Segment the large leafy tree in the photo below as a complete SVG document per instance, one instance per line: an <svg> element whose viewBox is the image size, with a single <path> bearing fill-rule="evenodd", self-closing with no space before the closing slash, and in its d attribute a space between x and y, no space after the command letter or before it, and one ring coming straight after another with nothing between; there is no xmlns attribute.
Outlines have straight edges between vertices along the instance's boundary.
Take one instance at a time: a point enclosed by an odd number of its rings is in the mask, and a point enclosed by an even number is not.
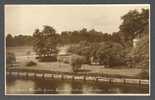
<svg viewBox="0 0 155 100"><path fill-rule="evenodd" d="M57 53L57 49L56 48L59 41L59 35L57 35L55 29L53 27L49 26L46 26L46 24L41 32L39 29L36 29L33 35L34 39L34 43L33 47L34 45L34 50L36 51L37 55L42 56L50 56L54 53Z"/></svg>
<svg viewBox="0 0 155 100"><path fill-rule="evenodd" d="M143 31L145 30L148 31L149 15L149 10L147 9L142 9L141 12L140 12L136 10L132 10L128 12L128 13L121 17L121 18L123 21L121 25L120 26L120 31L122 34L126 43L129 45L127 46L132 46L133 42L132 44L132 40L138 35L141 36Z"/></svg>
<svg viewBox="0 0 155 100"><path fill-rule="evenodd" d="M110 67L118 65L124 64L124 56L125 58L124 54L125 55L123 51L124 50L121 44L112 42L104 42L100 44L100 47L98 47L96 52L96 56L98 59L100 64L107 65Z"/></svg>

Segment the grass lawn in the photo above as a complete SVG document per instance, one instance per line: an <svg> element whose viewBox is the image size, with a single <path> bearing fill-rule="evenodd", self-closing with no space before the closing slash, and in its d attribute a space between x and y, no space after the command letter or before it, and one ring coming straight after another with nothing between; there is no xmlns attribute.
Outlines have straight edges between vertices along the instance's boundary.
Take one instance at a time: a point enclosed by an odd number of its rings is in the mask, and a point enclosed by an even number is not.
<svg viewBox="0 0 155 100"><path fill-rule="evenodd" d="M72 72L72 68L70 64L61 63L57 62L39 62L34 58L36 57L34 52L32 48L33 47L14 47L10 48L7 48L7 51L15 53L18 66L13 68L18 69L24 69L35 70L50 71L67 72ZM125 68L125 65L124 68L104 68L104 66L94 65L82 65L82 68L81 69L90 71L88 72L90 73L101 73L106 75L117 76L133 77L137 75L141 72L141 69L133 68ZM33 61L37 63L37 65L35 66L26 66L26 63L30 61ZM29 55L27 55L28 50L29 51L31 51L31 54Z"/></svg>

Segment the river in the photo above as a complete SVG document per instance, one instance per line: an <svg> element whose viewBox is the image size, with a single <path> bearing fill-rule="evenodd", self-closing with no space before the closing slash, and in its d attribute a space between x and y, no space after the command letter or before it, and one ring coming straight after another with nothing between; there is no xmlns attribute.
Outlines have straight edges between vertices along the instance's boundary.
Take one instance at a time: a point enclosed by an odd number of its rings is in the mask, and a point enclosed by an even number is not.
<svg viewBox="0 0 155 100"><path fill-rule="evenodd" d="M6 82L6 93L9 94L147 94L149 93L149 89L148 86L129 85L113 84L99 83L93 82L75 81L57 80L34 80L18 79L14 79L10 77L7 77Z"/></svg>

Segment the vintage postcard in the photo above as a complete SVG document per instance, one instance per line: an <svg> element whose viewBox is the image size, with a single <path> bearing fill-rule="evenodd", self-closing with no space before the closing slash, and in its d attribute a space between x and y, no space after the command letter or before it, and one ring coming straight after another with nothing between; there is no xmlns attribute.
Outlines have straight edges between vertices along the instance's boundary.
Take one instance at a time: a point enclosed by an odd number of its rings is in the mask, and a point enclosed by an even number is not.
<svg viewBox="0 0 155 100"><path fill-rule="evenodd" d="M90 95L99 95L103 96L110 95L122 96L127 95L142 95L146 96L150 95L150 4L105 4L69 5L65 4L59 5L19 5L7 4L4 6L5 12L5 59L5 94L10 95L70 95L68 96L77 95L83 96Z"/></svg>

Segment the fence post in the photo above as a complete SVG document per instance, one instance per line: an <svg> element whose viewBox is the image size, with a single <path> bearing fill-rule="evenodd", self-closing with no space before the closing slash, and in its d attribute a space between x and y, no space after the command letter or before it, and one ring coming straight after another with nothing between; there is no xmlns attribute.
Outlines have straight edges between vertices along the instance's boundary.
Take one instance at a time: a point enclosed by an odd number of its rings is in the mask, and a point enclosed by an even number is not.
<svg viewBox="0 0 155 100"><path fill-rule="evenodd" d="M126 84L126 79L122 80L125 82L122 83Z"/></svg>
<svg viewBox="0 0 155 100"><path fill-rule="evenodd" d="M141 85L141 80L139 78L139 85Z"/></svg>
<svg viewBox="0 0 155 100"><path fill-rule="evenodd" d="M45 73L42 74L42 79L45 79L44 75Z"/></svg>
<svg viewBox="0 0 155 100"><path fill-rule="evenodd" d="M26 79L28 79L28 72L26 72Z"/></svg>
<svg viewBox="0 0 155 100"><path fill-rule="evenodd" d="M74 74L72 77L72 80L74 80Z"/></svg>
<svg viewBox="0 0 155 100"><path fill-rule="evenodd" d="M61 75L61 79L63 80L64 79L64 75L62 73Z"/></svg>
<svg viewBox="0 0 155 100"><path fill-rule="evenodd" d="M36 73L34 73L34 79L36 79Z"/></svg>
<svg viewBox="0 0 155 100"><path fill-rule="evenodd" d="M98 82L98 78L96 76L96 82Z"/></svg>
<svg viewBox="0 0 155 100"><path fill-rule="evenodd" d="M53 79L53 74L51 74L51 78Z"/></svg>
<svg viewBox="0 0 155 100"><path fill-rule="evenodd" d="M110 85L112 83L112 79L110 77L109 81Z"/></svg>

